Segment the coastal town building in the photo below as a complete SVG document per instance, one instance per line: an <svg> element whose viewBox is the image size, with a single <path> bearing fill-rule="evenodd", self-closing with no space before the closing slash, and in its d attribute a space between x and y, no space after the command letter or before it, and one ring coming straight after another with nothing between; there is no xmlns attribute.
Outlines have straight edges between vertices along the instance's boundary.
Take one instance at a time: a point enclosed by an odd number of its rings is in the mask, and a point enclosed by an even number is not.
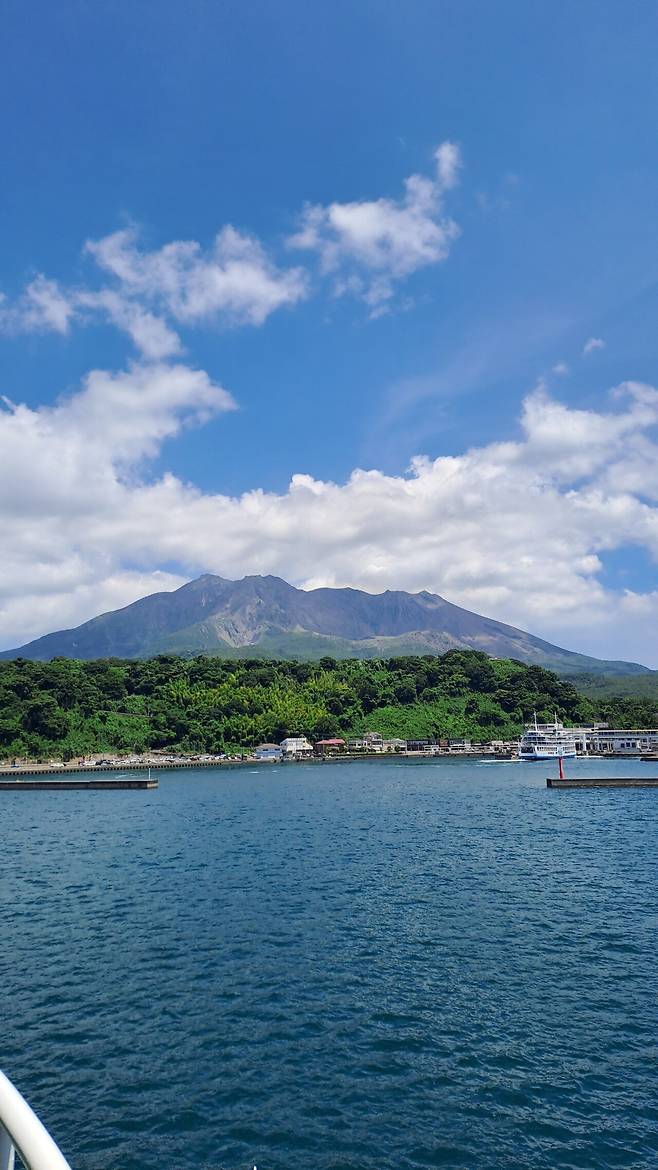
<svg viewBox="0 0 658 1170"><path fill-rule="evenodd" d="M278 761L282 759L282 749L279 745L272 743L261 743L255 750L254 754L256 759L261 760L265 760Z"/></svg>
<svg viewBox="0 0 658 1170"><path fill-rule="evenodd" d="M415 739L407 741L407 750L410 752L422 752L424 753L431 749L433 745L426 739ZM446 742L446 748L447 746L447 740Z"/></svg>
<svg viewBox="0 0 658 1170"><path fill-rule="evenodd" d="M335 755L344 752L346 748L346 741L341 738L329 738L317 741L314 746L317 754L322 755Z"/></svg>
<svg viewBox="0 0 658 1170"><path fill-rule="evenodd" d="M383 739L383 750L386 752L398 752L407 750L407 741L399 738Z"/></svg>
<svg viewBox="0 0 658 1170"><path fill-rule="evenodd" d="M605 724L596 724L590 727L573 728L569 730L574 736L577 754L603 755L610 754L632 755L658 753L658 729L614 729Z"/></svg>
<svg viewBox="0 0 658 1170"><path fill-rule="evenodd" d="M407 740L396 738L386 739L378 732L371 731L348 740L347 747L350 752L372 752L377 753L403 751L407 750Z"/></svg>
<svg viewBox="0 0 658 1170"><path fill-rule="evenodd" d="M450 738L448 742L450 751L463 752L470 752L472 747L470 739L454 739Z"/></svg>
<svg viewBox="0 0 658 1170"><path fill-rule="evenodd" d="M383 737L379 732L370 731L363 734L363 750L375 752L380 752L384 750L384 741Z"/></svg>
<svg viewBox="0 0 658 1170"><path fill-rule="evenodd" d="M304 735L295 737L288 737L281 742L280 747L283 759L299 759L308 758L313 755L313 746Z"/></svg>
<svg viewBox="0 0 658 1170"><path fill-rule="evenodd" d="M348 749L351 751L362 751L379 752L383 751L383 737L380 733L370 731L356 737L353 737L348 740Z"/></svg>

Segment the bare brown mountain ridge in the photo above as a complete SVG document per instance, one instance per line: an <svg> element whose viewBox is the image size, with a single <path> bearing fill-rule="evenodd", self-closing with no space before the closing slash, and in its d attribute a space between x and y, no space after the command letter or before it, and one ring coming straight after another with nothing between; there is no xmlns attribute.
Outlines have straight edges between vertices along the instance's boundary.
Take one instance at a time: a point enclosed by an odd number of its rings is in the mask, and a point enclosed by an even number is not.
<svg viewBox="0 0 658 1170"><path fill-rule="evenodd" d="M632 663L601 660L563 649L521 630L471 612L426 591L415 594L394 590L375 595L349 588L298 589L275 576L248 576L235 582L208 573L174 591L153 594L119 610L107 612L75 628L47 634L26 645L0 654L3 659L20 657L44 661L60 656L78 659L111 658L142 658L169 652L186 655L204 653L232 657L256 657L316 659L328 654L337 657L392 657L404 654L439 654L454 648L476 649L496 657L509 657L551 668L562 674L586 672L617 674L650 673L644 666Z"/></svg>

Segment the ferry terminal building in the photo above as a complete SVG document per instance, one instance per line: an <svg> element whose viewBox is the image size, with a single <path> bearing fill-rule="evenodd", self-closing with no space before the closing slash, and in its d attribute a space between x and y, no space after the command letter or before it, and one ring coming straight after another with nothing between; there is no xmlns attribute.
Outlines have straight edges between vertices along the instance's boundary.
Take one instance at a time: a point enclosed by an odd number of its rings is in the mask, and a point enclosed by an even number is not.
<svg viewBox="0 0 658 1170"><path fill-rule="evenodd" d="M568 728L569 732L574 736L577 753L597 755L614 754L627 754L632 755L658 753L658 729L610 729L607 724L596 724L590 727Z"/></svg>

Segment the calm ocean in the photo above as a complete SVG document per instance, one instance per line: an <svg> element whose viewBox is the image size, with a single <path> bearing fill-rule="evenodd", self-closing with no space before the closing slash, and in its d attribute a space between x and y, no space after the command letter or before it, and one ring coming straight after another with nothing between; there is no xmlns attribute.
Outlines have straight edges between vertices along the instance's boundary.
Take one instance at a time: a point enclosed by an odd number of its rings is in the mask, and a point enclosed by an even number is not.
<svg viewBox="0 0 658 1170"><path fill-rule="evenodd" d="M161 773L159 791L0 794L1 857L0 985L2 996L0 1064L36 1108L76 1170L282 1170L326 1170L648 1168L658 1164L658 1010L657 1006L658 790L547 792L546 766L392 761ZM569 766L589 774L646 770L648 764L590 761Z"/></svg>

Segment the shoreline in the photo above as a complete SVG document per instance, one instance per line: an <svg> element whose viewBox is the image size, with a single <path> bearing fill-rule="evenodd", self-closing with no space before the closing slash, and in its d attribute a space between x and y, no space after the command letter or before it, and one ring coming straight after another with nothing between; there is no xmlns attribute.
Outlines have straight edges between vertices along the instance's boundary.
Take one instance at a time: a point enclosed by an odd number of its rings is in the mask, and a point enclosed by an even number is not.
<svg viewBox="0 0 658 1170"><path fill-rule="evenodd" d="M215 769L238 767L267 767L306 764L322 764L396 760L460 760L487 761L493 763L520 763L518 756L479 752L453 750L440 752L380 752L344 753L284 760L258 759L250 757L203 760L184 758L161 760L152 759L123 761L112 759L109 763L98 764L93 762L77 763L46 763L28 762L17 765L0 765L0 778L10 777L86 775L101 775L120 772L138 772ZM606 753L605 756L581 755L574 760L620 759L656 762L656 754Z"/></svg>
<svg viewBox="0 0 658 1170"><path fill-rule="evenodd" d="M86 763L82 764L36 763L0 766L0 777L13 776L86 774L102 774L120 771L153 771L220 768L225 767L261 766L265 768L293 764L320 764L365 761L431 759L488 759L494 762L518 762L515 756L495 756L491 753L484 753L451 751L451 752L348 753L283 760L263 760L250 757L206 760L197 760L186 758L166 760L145 760L125 762L114 760L106 764Z"/></svg>

